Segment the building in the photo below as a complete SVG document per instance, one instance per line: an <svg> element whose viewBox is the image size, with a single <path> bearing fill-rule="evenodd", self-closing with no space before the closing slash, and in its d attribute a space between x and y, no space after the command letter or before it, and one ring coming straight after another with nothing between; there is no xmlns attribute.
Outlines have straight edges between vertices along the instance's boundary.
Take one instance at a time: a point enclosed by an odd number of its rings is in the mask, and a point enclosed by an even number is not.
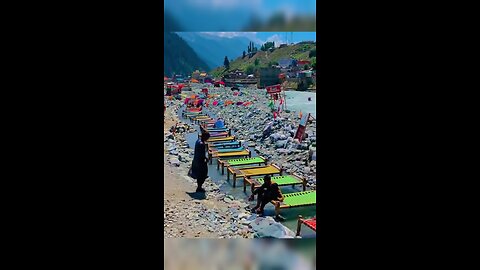
<svg viewBox="0 0 480 270"><path fill-rule="evenodd" d="M304 69L302 68L306 65L309 65L310 67L311 63L309 60L300 60L296 62L298 63L297 64L300 69Z"/></svg>
<svg viewBox="0 0 480 270"><path fill-rule="evenodd" d="M278 61L278 63L280 67L280 68L285 69L286 69L290 68L293 64L293 59L289 58L283 58Z"/></svg>
<svg viewBox="0 0 480 270"><path fill-rule="evenodd" d="M200 78L200 74L199 70L197 70L193 72L192 75L192 79L199 80Z"/></svg>
<svg viewBox="0 0 480 270"><path fill-rule="evenodd" d="M260 68L257 75L257 88L265 88L266 86L275 85L280 83L280 79L279 76L281 72L280 69L272 68Z"/></svg>
<svg viewBox="0 0 480 270"><path fill-rule="evenodd" d="M247 78L247 74L240 70L236 70L234 71L224 75L223 78L226 79L243 79Z"/></svg>

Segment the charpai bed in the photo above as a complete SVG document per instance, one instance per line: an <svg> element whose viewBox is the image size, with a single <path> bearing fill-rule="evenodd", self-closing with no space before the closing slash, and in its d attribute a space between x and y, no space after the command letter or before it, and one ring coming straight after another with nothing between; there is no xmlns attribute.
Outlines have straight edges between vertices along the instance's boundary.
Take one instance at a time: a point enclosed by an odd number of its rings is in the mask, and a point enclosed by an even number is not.
<svg viewBox="0 0 480 270"><path fill-rule="evenodd" d="M208 128L206 129L202 128L200 129L206 131L210 133L211 132L228 132L231 130L228 128Z"/></svg>
<svg viewBox="0 0 480 270"><path fill-rule="evenodd" d="M300 176L296 174L291 174L293 175L289 175L275 176L271 178L272 182L274 182L279 186L289 186L291 185L294 189L295 185L299 184L303 186L303 191L306 191L306 186L307 182L305 178ZM254 178L245 176L244 179L244 192L246 192L246 190L247 182L251 187L251 191L253 194L254 189L259 187L264 184L264 182L263 178Z"/></svg>
<svg viewBox="0 0 480 270"><path fill-rule="evenodd" d="M183 111L182 113L182 117L187 118L189 118L199 116L206 115L201 112L187 112Z"/></svg>
<svg viewBox="0 0 480 270"><path fill-rule="evenodd" d="M278 215L281 209L299 207L315 205L316 203L316 192L315 190L311 190L309 191L305 191L286 194L283 194L284 198L283 202L274 201L270 202L275 205L275 211L276 215Z"/></svg>
<svg viewBox="0 0 480 270"><path fill-rule="evenodd" d="M210 154L209 155L210 164L212 164L212 159L215 158L235 157L251 157L251 152L249 149L245 149L240 151L226 152L217 152ZM225 150L227 150L226 148Z"/></svg>
<svg viewBox="0 0 480 270"><path fill-rule="evenodd" d="M209 133L211 139L212 138L223 137L227 137L231 135L227 132L211 132L213 133ZM198 137L201 137L201 135L199 132Z"/></svg>
<svg viewBox="0 0 480 270"><path fill-rule="evenodd" d="M251 167L241 168L237 168L232 166L228 167L227 172L227 180L229 180L230 176L230 174L232 174L233 182L233 187L236 187L236 178L239 177L248 177L257 176L272 175L277 174L281 175L282 174L282 170L278 165L274 164L269 164L271 165L261 166Z"/></svg>
<svg viewBox="0 0 480 270"><path fill-rule="evenodd" d="M233 141L235 140L235 136L230 136L226 137L219 137L211 138L213 137L209 138L206 142L208 143L211 142L224 142Z"/></svg>
<svg viewBox="0 0 480 270"><path fill-rule="evenodd" d="M221 142L207 143L207 149L214 148L218 149L225 148L234 148L242 146L240 141L232 141L230 142Z"/></svg>
<svg viewBox="0 0 480 270"><path fill-rule="evenodd" d="M246 150L245 147L241 146L233 148L220 148L211 147L208 151L209 158L211 158L213 154L220 153L236 152Z"/></svg>
<svg viewBox="0 0 480 270"><path fill-rule="evenodd" d="M225 167L236 166L255 165L255 164L262 165L262 164L267 165L267 163L266 159L260 156L259 157L255 157L235 159L217 159L217 170L220 169L220 165L221 166L221 170L222 176L224 173L224 169Z"/></svg>
<svg viewBox="0 0 480 270"><path fill-rule="evenodd" d="M188 118L193 121L195 122L201 119L211 119L211 117L207 115L189 115Z"/></svg>
<svg viewBox="0 0 480 270"><path fill-rule="evenodd" d="M305 219L300 215L298 216L298 220L296 236L300 236L301 226L303 224L310 228L311 229L316 232L316 217L314 217L310 219Z"/></svg>
<svg viewBox="0 0 480 270"><path fill-rule="evenodd" d="M193 120L197 123L201 123L214 124L215 122L216 121L212 118L210 117L208 118L196 118Z"/></svg>

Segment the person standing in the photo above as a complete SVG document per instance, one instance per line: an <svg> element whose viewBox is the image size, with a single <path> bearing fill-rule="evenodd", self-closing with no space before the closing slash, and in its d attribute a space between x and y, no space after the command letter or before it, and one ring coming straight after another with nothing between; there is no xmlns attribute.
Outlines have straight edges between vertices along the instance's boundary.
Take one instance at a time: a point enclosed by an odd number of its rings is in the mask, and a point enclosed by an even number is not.
<svg viewBox="0 0 480 270"><path fill-rule="evenodd" d="M205 180L208 176L208 159L206 156L206 141L210 138L210 134L207 132L202 132L202 134L195 144L194 153L194 157L192 163L192 178L197 179L197 187L196 192L206 192L202 187Z"/></svg>

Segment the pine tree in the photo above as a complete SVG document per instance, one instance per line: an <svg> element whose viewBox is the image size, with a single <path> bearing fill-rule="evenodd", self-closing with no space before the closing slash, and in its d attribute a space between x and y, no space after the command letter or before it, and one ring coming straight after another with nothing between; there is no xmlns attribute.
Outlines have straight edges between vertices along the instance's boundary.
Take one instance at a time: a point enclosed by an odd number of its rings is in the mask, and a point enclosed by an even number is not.
<svg viewBox="0 0 480 270"><path fill-rule="evenodd" d="M228 56L225 56L224 63L225 68L228 69L229 69L229 66L230 62L227 57Z"/></svg>
<svg viewBox="0 0 480 270"><path fill-rule="evenodd" d="M243 53L242 60L244 57L245 59L246 53L244 50Z"/></svg>

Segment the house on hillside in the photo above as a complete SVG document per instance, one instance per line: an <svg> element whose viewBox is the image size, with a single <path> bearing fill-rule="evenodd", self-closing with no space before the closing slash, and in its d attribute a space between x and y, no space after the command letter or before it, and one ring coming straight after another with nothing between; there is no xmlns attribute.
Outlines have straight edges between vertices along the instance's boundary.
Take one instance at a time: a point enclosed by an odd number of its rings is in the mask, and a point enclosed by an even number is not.
<svg viewBox="0 0 480 270"><path fill-rule="evenodd" d="M310 67L311 63L309 60L300 60L296 62L298 63L297 64L300 69L304 69L302 68L306 65L309 65Z"/></svg>
<svg viewBox="0 0 480 270"><path fill-rule="evenodd" d="M280 68L285 69L290 68L293 64L293 59L291 58L283 58L278 61L278 63L280 67Z"/></svg>
<svg viewBox="0 0 480 270"><path fill-rule="evenodd" d="M193 78L191 79L199 80L200 78L200 74L199 70L197 70L193 72L191 76Z"/></svg>
<svg viewBox="0 0 480 270"><path fill-rule="evenodd" d="M208 76L209 75L205 72L200 72L199 77L200 78L196 79L202 83L203 83L207 82L205 81Z"/></svg>

